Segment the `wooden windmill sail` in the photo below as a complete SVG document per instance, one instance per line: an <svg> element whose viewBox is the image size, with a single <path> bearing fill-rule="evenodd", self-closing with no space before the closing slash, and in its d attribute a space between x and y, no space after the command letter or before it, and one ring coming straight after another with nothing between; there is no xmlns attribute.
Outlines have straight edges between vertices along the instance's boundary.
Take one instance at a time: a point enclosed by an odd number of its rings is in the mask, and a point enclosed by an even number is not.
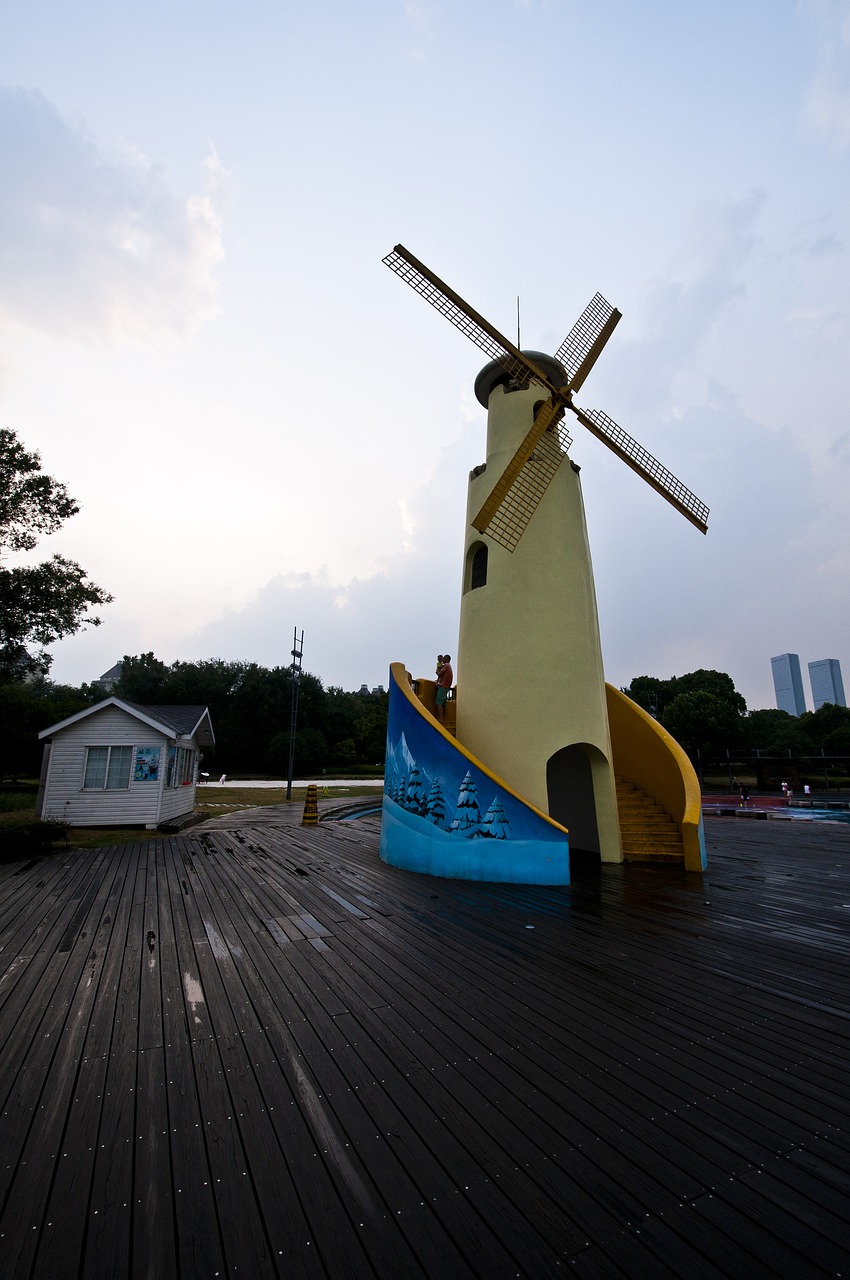
<svg viewBox="0 0 850 1280"><path fill-rule="evenodd" d="M513 552L572 441L563 423L567 410L703 533L707 532L708 507L656 459L601 410L584 410L573 401L573 393L579 390L622 316L597 292L554 357L564 372L565 381L560 385L406 249L399 244L382 261L492 359L498 362L516 387L527 387L537 383L546 397L535 412L533 424L471 522L477 530Z"/></svg>

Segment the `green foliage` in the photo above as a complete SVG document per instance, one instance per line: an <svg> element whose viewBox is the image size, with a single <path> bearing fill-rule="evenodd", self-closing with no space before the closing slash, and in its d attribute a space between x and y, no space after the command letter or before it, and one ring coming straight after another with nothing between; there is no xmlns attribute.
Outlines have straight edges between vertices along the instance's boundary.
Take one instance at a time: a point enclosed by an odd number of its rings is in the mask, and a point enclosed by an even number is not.
<svg viewBox="0 0 850 1280"><path fill-rule="evenodd" d="M67 823L51 819L42 820L32 816L15 813L0 816L0 861L5 862L44 854L61 840L66 842L70 829Z"/></svg>
<svg viewBox="0 0 850 1280"><path fill-rule="evenodd" d="M777 709L756 710L747 714L746 703L727 674L710 670L700 670L665 680L647 676L636 677L623 692L656 717L694 759L698 751L703 759L723 759L727 750L742 755L809 757L850 755L850 709L827 704L818 710L796 717Z"/></svg>
<svg viewBox="0 0 850 1280"><path fill-rule="evenodd" d="M746 719L744 728L747 747L749 751L769 755L807 755L811 749L811 743L799 718L779 709L764 709L751 712Z"/></svg>
<svg viewBox="0 0 850 1280"><path fill-rule="evenodd" d="M751 713L746 719L746 741L750 750L769 755L790 755L798 757L825 755L850 755L850 709L830 704L826 704L814 712L806 712L797 718L783 711L770 709Z"/></svg>
<svg viewBox="0 0 850 1280"><path fill-rule="evenodd" d="M295 776L313 773L321 770L328 763L328 747L323 733L317 728L307 727L296 731L293 768ZM274 736L270 741L265 760L267 770L283 778L288 776L289 753L291 738L290 730L286 730Z"/></svg>
<svg viewBox="0 0 850 1280"><path fill-rule="evenodd" d="M11 551L30 550L37 544L39 536L55 532L69 518L79 512L79 507L70 496L63 485L41 472L41 461L38 452L28 452L10 429L2 428L0 432L0 528L3 532L3 542Z"/></svg>
<svg viewBox="0 0 850 1280"><path fill-rule="evenodd" d="M176 704L177 700L165 698L164 691L169 672L165 664L157 659L151 651L137 656L124 655L122 660L121 675L113 690L114 695L127 701L150 705L162 704L168 701ZM186 704L191 704L192 699L185 699Z"/></svg>
<svg viewBox="0 0 850 1280"><path fill-rule="evenodd" d="M99 619L87 611L108 602L113 598L89 580L79 564L55 554L51 559L34 566L0 567L0 680L9 681L48 671L51 659L42 647L79 630L83 625L99 625ZM79 509L62 484L42 473L39 453L27 451L10 429L0 429L0 555L34 549L40 537L54 532Z"/></svg>
<svg viewBox="0 0 850 1280"><path fill-rule="evenodd" d="M131 702L152 705L208 705L217 745L204 753L203 768L212 775L269 773L283 778L287 777L292 706L292 676L289 668L267 669L257 664L216 659L167 665L149 653L123 657L121 677L114 690L115 696ZM318 678L304 671L299 684L295 763L296 775L318 772L328 767L349 766L355 768L378 765L384 760L388 701L386 693L353 694L334 687L326 691ZM0 684L0 777L38 776L42 755L38 732L103 699L103 691L94 684L75 690L43 679Z"/></svg>
<svg viewBox="0 0 850 1280"><path fill-rule="evenodd" d="M741 716L747 711L745 699L735 688L733 680L728 674L712 670L700 669L685 675L664 680L648 676L638 676L622 691L645 710L661 719L673 700L679 696L700 693L708 694L736 710Z"/></svg>
<svg viewBox="0 0 850 1280"><path fill-rule="evenodd" d="M694 760L699 752L701 756L723 755L727 749L737 749L742 743L746 702L726 673L704 669L664 680L648 676L637 677L622 691L657 719Z"/></svg>
<svg viewBox="0 0 850 1280"><path fill-rule="evenodd" d="M42 745L37 738L40 731L75 714L103 696L98 692L94 698L90 691L55 684L41 677L24 682L0 683L0 778L38 777L41 765Z"/></svg>
<svg viewBox="0 0 850 1280"><path fill-rule="evenodd" d="M293 685L291 669L215 659L166 665L150 653L122 658L122 675L114 690L116 696L143 704L208 705L216 740L215 751L206 753L203 766L212 774L264 772L286 777L288 767ZM299 680L295 765L296 773L311 773L337 764L377 764L384 759L387 719L387 694L355 694L335 687L325 690L318 677L304 671Z"/></svg>
<svg viewBox="0 0 850 1280"><path fill-rule="evenodd" d="M27 789L0 790L0 814L33 810L37 792L34 787Z"/></svg>
<svg viewBox="0 0 850 1280"><path fill-rule="evenodd" d="M741 742L742 718L736 705L714 694L698 689L691 692L683 692L675 696L660 718L664 727L692 757L698 752L703 756L721 756L726 749L738 747Z"/></svg>

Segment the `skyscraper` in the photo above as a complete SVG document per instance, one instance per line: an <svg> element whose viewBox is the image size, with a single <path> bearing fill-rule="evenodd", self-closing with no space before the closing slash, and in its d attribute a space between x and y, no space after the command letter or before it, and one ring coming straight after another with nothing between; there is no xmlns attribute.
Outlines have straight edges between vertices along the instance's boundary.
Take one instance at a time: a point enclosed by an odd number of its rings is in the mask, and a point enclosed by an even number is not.
<svg viewBox="0 0 850 1280"><path fill-rule="evenodd" d="M799 656L791 652L771 658L777 708L785 711L794 716L798 716L806 712L806 707Z"/></svg>
<svg viewBox="0 0 850 1280"><path fill-rule="evenodd" d="M835 659L824 659L808 663L808 667L814 706L815 711L827 702L844 707L846 703L839 661Z"/></svg>

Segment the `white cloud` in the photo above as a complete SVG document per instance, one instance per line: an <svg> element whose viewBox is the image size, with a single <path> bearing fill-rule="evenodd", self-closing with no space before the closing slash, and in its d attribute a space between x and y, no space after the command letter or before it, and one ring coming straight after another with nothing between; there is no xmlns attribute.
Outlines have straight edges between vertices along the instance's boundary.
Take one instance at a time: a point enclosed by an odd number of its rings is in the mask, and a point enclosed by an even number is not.
<svg viewBox="0 0 850 1280"><path fill-rule="evenodd" d="M221 229L212 199L206 194L180 195L171 188L162 170L134 148L106 152L80 123L68 121L40 92L0 87L0 317L7 331L18 326L52 335L103 340L126 338L150 342L188 333L216 312L215 269L223 256ZM214 152L205 164L219 182L223 173Z"/></svg>
<svg viewBox="0 0 850 1280"><path fill-rule="evenodd" d="M801 11L809 17L815 31L815 47L818 64L809 92L806 107L807 121L812 128L830 138L838 148L845 149L850 143L850 11L845 0L804 0Z"/></svg>
<svg viewBox="0 0 850 1280"><path fill-rule="evenodd" d="M181 642L181 652L255 661L267 666L286 665L293 626L304 631L304 668L320 676L325 684L357 689L363 683L387 685L387 672L391 661L403 661L419 674L430 669L432 654L452 644L450 632L457 633L455 573L445 585L431 560L397 565L392 570L348 583L342 591L328 581L326 573L280 575L264 586L243 610L231 611Z"/></svg>
<svg viewBox="0 0 850 1280"><path fill-rule="evenodd" d="M746 272L758 243L757 224L765 202L764 193L754 191L737 202L704 204L693 212L690 223L663 277L657 277L645 283L634 323L640 334L629 342L618 337L611 353L618 369L618 385L632 405L646 411L663 406L662 412L681 416L682 395L704 402L707 387L702 377L694 378L701 350L720 322L746 292Z"/></svg>

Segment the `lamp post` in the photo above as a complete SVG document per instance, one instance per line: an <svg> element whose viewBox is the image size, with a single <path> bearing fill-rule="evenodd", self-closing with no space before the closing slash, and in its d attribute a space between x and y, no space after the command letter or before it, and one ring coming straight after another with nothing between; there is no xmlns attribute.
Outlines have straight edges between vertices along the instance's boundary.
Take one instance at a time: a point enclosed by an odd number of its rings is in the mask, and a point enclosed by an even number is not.
<svg viewBox="0 0 850 1280"><path fill-rule="evenodd" d="M299 640L296 626L294 630L291 670L292 687L288 775L286 797L287 801L291 800L294 763L298 702L300 684L304 634L303 629Z"/></svg>

